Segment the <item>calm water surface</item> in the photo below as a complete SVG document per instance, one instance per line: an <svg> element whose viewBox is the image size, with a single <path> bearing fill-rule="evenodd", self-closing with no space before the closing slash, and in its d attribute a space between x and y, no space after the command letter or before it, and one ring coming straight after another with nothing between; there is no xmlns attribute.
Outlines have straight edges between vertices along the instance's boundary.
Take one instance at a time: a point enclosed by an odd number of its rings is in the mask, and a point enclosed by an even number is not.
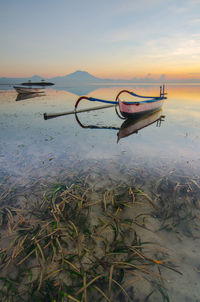
<svg viewBox="0 0 200 302"><path fill-rule="evenodd" d="M165 184L171 183L184 186L191 186L190 178L194 181L195 190L199 189L200 165L200 123L200 87L196 85L168 85L168 98L163 106L162 112L146 120L140 121L140 126L148 126L131 135L131 124L126 131L119 130L124 122L117 116L114 108L105 109L78 114L79 121L85 128L81 127L73 115L64 116L47 120L43 119L43 112L51 113L71 111L79 95L86 94L90 96L110 100L114 100L117 93L122 89L134 89L137 93L147 95L157 95L159 91L159 86L139 85L121 87L117 86L100 88L96 87L74 87L59 89L46 89L45 95L25 100L16 101L17 95L14 90L0 90L0 179L2 184L23 188L30 187L39 180L39 185L62 181L65 174L84 175L97 188L108 188L118 182L122 182L128 185L136 184L152 193L161 179L165 179ZM200 244L198 232L199 227L198 219L193 222L186 222L168 236L166 230L159 232L157 240L169 248L183 274L182 276L175 275L170 271L166 277L171 301L200 301L199 275L200 269L199 252ZM169 192L169 186L159 188L166 195L166 201L174 194ZM83 100L79 108L87 108L97 105ZM197 205L200 201L200 194L196 191L195 200ZM161 123L153 123L160 115L164 116ZM181 197L187 199L187 191ZM118 140L120 133L125 135ZM198 205L195 210L199 213Z"/></svg>
<svg viewBox="0 0 200 302"><path fill-rule="evenodd" d="M117 143L117 130L107 129L97 129L81 128L75 119L74 115L60 117L45 121L43 117L43 113L63 112L72 110L78 95L62 90L46 90L46 95L26 100L15 101L17 96L14 90L0 91L0 122L1 128L0 137L1 149L0 147L1 172L10 175L14 174L20 177L41 173L40 169L48 174L54 171L54 166L68 166L73 162L89 160L100 161L102 165L109 161L118 164L125 162L145 168L157 169L163 165L163 169L179 167L181 169L192 170L194 174L199 172L200 162L199 145L200 147L199 124L200 111L199 100L200 87L196 86L168 86L168 99L164 104L162 113L165 117L159 128L154 124L141 130L136 134L123 138ZM113 127L120 128L123 122L116 114L114 108L78 114L80 122L85 126ZM120 87L98 89L90 92L90 96L113 100ZM134 86L126 88L137 89L137 93L158 94L158 86ZM84 108L96 105L83 100L79 108Z"/></svg>

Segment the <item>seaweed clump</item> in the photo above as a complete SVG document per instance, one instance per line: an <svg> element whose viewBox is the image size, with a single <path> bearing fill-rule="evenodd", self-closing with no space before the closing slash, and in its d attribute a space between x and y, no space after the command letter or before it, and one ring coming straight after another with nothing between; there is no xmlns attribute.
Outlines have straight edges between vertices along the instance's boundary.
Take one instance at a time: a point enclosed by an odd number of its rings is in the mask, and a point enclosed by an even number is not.
<svg viewBox="0 0 200 302"><path fill-rule="evenodd" d="M161 267L174 269L164 253L154 248L152 242L142 242L137 232L137 221L126 217L124 213L127 207L134 210L136 204L141 202L140 199L145 197L144 193L136 188L118 188L97 194L83 179L68 186L62 184L58 184L40 200L32 202L25 208L4 207L0 209L1 238L0 261L0 301L93 301L138 301L136 284L142 282L148 284L144 299L147 301L155 295L160 295L163 301L170 301L164 285L164 279L161 273Z"/></svg>
<svg viewBox="0 0 200 302"><path fill-rule="evenodd" d="M199 196L200 190L199 177L192 177L194 178L179 175L175 177L169 176L171 175L166 175L159 180L154 188L154 192L156 208L153 213L156 218L160 220L161 224L160 229L176 233L177 235L182 234L187 237L199 238L198 231L199 233L199 219L200 201Z"/></svg>

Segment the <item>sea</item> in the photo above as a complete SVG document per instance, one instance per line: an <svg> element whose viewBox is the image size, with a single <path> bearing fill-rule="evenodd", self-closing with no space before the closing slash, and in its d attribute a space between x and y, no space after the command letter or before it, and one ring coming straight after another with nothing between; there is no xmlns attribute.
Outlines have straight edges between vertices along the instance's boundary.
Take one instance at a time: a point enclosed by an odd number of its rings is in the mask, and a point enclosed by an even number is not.
<svg viewBox="0 0 200 302"><path fill-rule="evenodd" d="M95 191L109 190L123 184L123 186L138 188L159 204L159 212L154 209L154 217L146 220L147 228L140 228L140 236L143 241L154 241L166 250L174 269L178 271L163 268L162 274L168 296L165 301L181 302L200 302L200 260L199 256L200 244L200 106L200 84L166 84L167 96L161 111L135 120L126 121L117 114L114 105L113 107L73 114L63 115L74 110L74 105L80 96L88 96L100 99L113 101L120 90L126 89L142 95L159 95L159 84L124 84L79 86L46 88L43 94L20 98L12 86L0 86L0 180L1 208L9 206L23 207L28 198L35 200L51 186L57 183L63 183L68 177L85 178ZM78 109L94 108L102 104L81 99ZM143 301L142 289L138 290L138 301ZM122 98L131 100L125 93ZM164 301L161 293L160 299L155 301ZM50 118L44 119L44 113ZM151 297L147 301L154 301Z"/></svg>

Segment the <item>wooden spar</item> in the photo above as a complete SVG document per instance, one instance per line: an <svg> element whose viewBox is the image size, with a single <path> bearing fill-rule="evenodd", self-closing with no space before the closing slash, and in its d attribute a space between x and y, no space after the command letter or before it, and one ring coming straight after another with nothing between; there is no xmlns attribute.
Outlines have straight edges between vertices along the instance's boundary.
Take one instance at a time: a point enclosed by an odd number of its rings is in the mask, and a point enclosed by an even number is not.
<svg viewBox="0 0 200 302"><path fill-rule="evenodd" d="M44 113L43 116L45 120L58 117L61 116L75 114L75 110L61 113ZM104 106L100 106L91 108L76 110L76 113L88 112L90 111L104 109L116 106L117 105L108 105Z"/></svg>

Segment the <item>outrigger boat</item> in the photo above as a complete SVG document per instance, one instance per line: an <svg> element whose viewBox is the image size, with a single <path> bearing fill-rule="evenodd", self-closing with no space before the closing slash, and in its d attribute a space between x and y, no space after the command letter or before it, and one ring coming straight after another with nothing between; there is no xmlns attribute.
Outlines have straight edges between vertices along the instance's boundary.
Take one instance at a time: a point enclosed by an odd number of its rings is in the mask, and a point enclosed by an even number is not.
<svg viewBox="0 0 200 302"><path fill-rule="evenodd" d="M120 118L124 119L129 118L133 118L142 115L151 113L159 110L162 106L165 99L167 99L165 89L165 85L160 86L160 96L142 96L130 91L126 90L121 90L117 95L115 101L104 100L91 97L83 96L79 97L75 104L74 110L66 112L58 113L49 113L51 114L44 113L44 119L47 119L65 115L73 114L83 112L108 108L115 106L116 112ZM78 110L78 106L81 100L87 100L95 102L99 102L108 104L108 105ZM138 98L145 99L145 100L139 102L137 101L133 101L129 102L129 101L120 100L119 96L124 93L128 93L128 94ZM118 112L118 107L119 109L120 112Z"/></svg>
<svg viewBox="0 0 200 302"><path fill-rule="evenodd" d="M119 114L117 111L117 106L119 106L119 110L122 116L122 118L128 118L153 112L159 110L162 106L165 99L167 99L165 89L165 85L161 86L160 87L160 95L158 96L142 96L130 91L126 90L121 90L117 95L115 101L111 101L99 99L83 96L79 98L75 104L75 106L74 111L77 112L78 104L79 104L81 100L85 99L91 101L101 102L115 105L116 107L116 112ZM120 100L119 96L124 93L127 93L133 96L139 98L144 99L146 100L140 101L133 101L129 102L129 101Z"/></svg>
<svg viewBox="0 0 200 302"><path fill-rule="evenodd" d="M26 94L37 93L43 93L44 91L44 89L40 87L36 88L35 86L35 88L22 86L13 86L18 93Z"/></svg>

